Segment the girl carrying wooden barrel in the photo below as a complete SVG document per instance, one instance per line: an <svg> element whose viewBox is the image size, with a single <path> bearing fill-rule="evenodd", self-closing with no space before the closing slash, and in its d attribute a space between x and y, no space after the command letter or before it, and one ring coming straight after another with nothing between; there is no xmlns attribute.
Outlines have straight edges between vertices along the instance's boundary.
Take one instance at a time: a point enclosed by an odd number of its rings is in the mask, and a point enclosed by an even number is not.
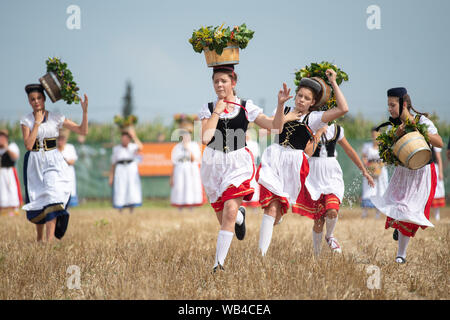
<svg viewBox="0 0 450 320"><path fill-rule="evenodd" d="M430 209L435 192L437 180L434 162L430 161L431 162L418 169L413 170L401 165L396 166L386 191L382 196L375 196L370 199L377 209L387 216L385 227L386 229L390 227L394 228L394 240L398 240L398 249L395 261L401 264L406 263L406 253L408 244L411 237L414 237L419 228L433 227L433 224L429 221ZM441 148L443 146L443 142L435 126L431 120L427 118L427 114L416 111L412 105L410 97L404 87L390 89L387 91L388 101L388 109L391 116L390 123L386 123L378 127L388 124L391 126L398 126L396 133L399 138L405 131L405 124L408 122L413 122L417 124L426 124L429 142L433 146ZM411 110L416 113L416 118L411 114Z"/></svg>

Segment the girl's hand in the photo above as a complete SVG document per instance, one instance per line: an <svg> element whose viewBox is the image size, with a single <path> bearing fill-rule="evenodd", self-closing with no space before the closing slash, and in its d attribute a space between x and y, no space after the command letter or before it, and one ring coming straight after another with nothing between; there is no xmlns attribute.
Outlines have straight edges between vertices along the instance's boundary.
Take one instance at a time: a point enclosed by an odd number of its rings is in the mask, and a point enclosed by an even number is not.
<svg viewBox="0 0 450 320"><path fill-rule="evenodd" d="M327 69L326 72L325 72L328 79L330 83L336 83L336 81L337 73L332 69Z"/></svg>
<svg viewBox="0 0 450 320"><path fill-rule="evenodd" d="M286 114L284 120L285 124L287 122L298 120L300 120L301 116L302 116L300 112L295 110Z"/></svg>
<svg viewBox="0 0 450 320"><path fill-rule="evenodd" d="M86 94L84 94L84 102L80 96L80 101L83 112L83 113L87 113L88 107L88 98Z"/></svg>
<svg viewBox="0 0 450 320"><path fill-rule="evenodd" d="M375 187L375 184L373 179L367 171L368 170L364 170L362 174L363 174L363 175L368 181L368 183L372 188Z"/></svg>
<svg viewBox="0 0 450 320"><path fill-rule="evenodd" d="M113 176L111 175L110 174L109 179L108 183L109 181L109 186L112 186L113 184Z"/></svg>
<svg viewBox="0 0 450 320"><path fill-rule="evenodd" d="M220 114L220 113L224 112L225 108L226 110L227 103L224 102L224 99L220 99L216 104L216 106L214 110L214 112L216 112Z"/></svg>
<svg viewBox="0 0 450 320"><path fill-rule="evenodd" d="M289 94L291 89L289 88L288 90L286 83L283 83L283 88L279 91L278 96L278 105L284 105L286 101L290 100L293 96L290 96Z"/></svg>
<svg viewBox="0 0 450 320"><path fill-rule="evenodd" d="M41 110L38 110L35 115L35 122L38 122L40 124L43 122L45 114L45 111Z"/></svg>
<svg viewBox="0 0 450 320"><path fill-rule="evenodd" d="M325 126L321 128L317 131L313 137L315 143L318 144L320 141L321 137L325 132L326 134L327 128L328 130L328 125L325 125Z"/></svg>

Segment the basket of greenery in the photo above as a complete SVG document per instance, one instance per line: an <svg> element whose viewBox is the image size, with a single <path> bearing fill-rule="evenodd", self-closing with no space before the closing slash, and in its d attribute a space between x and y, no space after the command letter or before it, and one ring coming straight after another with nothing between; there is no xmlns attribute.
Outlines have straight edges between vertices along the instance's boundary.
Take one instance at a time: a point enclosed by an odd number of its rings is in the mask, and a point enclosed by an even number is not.
<svg viewBox="0 0 450 320"><path fill-rule="evenodd" d="M115 115L117 116L114 116L114 123L122 130L126 130L130 127L135 125L137 123L138 119L135 115L130 115L126 117L123 117L119 115Z"/></svg>
<svg viewBox="0 0 450 320"><path fill-rule="evenodd" d="M174 116L174 121L177 127L181 129L184 129L192 133L194 128L194 122L199 119L197 115L193 114L194 115L176 113Z"/></svg>
<svg viewBox="0 0 450 320"><path fill-rule="evenodd" d="M330 109L337 106L335 95L332 89L331 84L328 79L326 75L326 69L333 69L337 73L336 81L339 86L343 81L348 81L348 75L334 64L326 61L322 61L321 63L312 63L308 66L306 66L298 71L295 72L295 78L294 82L296 86L298 86L302 78L306 77L311 78L315 77L321 79L330 87L331 93L327 98L326 102L322 104L322 109L325 110Z"/></svg>
<svg viewBox="0 0 450 320"><path fill-rule="evenodd" d="M246 23L241 25L242 26L226 27L222 26L211 27L213 26L202 27L193 31L192 36L189 40L195 52L199 53L204 52L208 67L213 67L218 65L233 64L239 64L239 49L243 49L247 47L248 43L253 38L254 32L246 27Z"/></svg>
<svg viewBox="0 0 450 320"><path fill-rule="evenodd" d="M78 93L79 88L73 79L72 72L67 68L67 64L62 62L59 58L53 57L55 58L50 58L46 61L47 69L47 74L40 78L39 80L42 85L53 103L61 99L63 99L68 105L73 103L78 104L80 100Z"/></svg>
<svg viewBox="0 0 450 320"><path fill-rule="evenodd" d="M431 150L429 146L429 138L427 132L427 126L424 124L419 124L414 121L407 119L403 125L399 126L393 126L388 130L380 134L377 138L380 157L387 165L400 165L413 170L419 169L428 164L431 158Z"/></svg>

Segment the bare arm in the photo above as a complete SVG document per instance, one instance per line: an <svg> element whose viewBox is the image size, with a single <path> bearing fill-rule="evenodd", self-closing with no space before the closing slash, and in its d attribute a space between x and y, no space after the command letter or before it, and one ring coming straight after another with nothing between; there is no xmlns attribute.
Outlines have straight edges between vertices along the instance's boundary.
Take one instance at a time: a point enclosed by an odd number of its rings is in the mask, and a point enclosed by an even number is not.
<svg viewBox="0 0 450 320"><path fill-rule="evenodd" d="M441 152L435 152L436 155L436 159L439 171L439 175L438 179L441 180L443 180L444 175L443 172L443 164L441 154Z"/></svg>
<svg viewBox="0 0 450 320"><path fill-rule="evenodd" d="M64 124L63 122L63 127L70 130L71 131L81 135L87 135L88 133L88 117L87 113L88 105L88 98L86 94L84 96L85 100L83 101L80 97L80 101L83 112L81 125L77 125L76 123L69 119L65 119Z"/></svg>
<svg viewBox="0 0 450 320"><path fill-rule="evenodd" d="M324 112L322 116L322 122L326 123L334 120L346 114L349 110L347 102L345 98L336 81L336 73L333 69L329 69L325 72L332 86L336 99L337 107L331 109Z"/></svg>
<svg viewBox="0 0 450 320"><path fill-rule="evenodd" d="M117 165L113 164L112 164L110 169L109 176L109 185L112 186L114 177L115 167Z"/></svg>
<svg viewBox="0 0 450 320"><path fill-rule="evenodd" d="M293 97L289 95L290 93L290 89L288 89L286 83L283 83L283 89L279 91L278 96L278 102L276 111L275 115L272 119L272 128L270 128L278 131L274 133L280 133L283 129L284 124L286 121L285 122L284 106L286 102L292 98Z"/></svg>
<svg viewBox="0 0 450 320"><path fill-rule="evenodd" d="M359 169L362 173L363 176L367 179L370 186L374 188L374 182L372 177L370 176L363 163L356 152L348 142L346 138L344 136L344 138L339 141L338 140L339 145L343 148L345 152L352 161Z"/></svg>
<svg viewBox="0 0 450 320"><path fill-rule="evenodd" d="M431 145L433 145L435 147L442 148L443 146L443 141L439 134L428 134Z"/></svg>

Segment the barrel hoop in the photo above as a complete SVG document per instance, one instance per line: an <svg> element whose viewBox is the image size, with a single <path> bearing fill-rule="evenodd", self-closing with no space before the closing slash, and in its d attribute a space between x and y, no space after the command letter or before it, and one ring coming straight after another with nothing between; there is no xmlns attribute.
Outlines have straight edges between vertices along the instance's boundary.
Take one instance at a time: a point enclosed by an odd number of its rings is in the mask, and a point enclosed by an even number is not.
<svg viewBox="0 0 450 320"><path fill-rule="evenodd" d="M406 141L401 145L396 154L396 155L398 159L401 152L402 149L410 142L415 140L424 139L422 136L420 137L411 138Z"/></svg>
<svg viewBox="0 0 450 320"><path fill-rule="evenodd" d="M420 151L427 150L429 150L429 148L423 147L424 148L420 148L411 153L407 158L406 161L407 166L409 167L409 162L412 157L417 153ZM424 167L427 163L428 165L428 160L424 165ZM418 167L417 169L419 169Z"/></svg>

